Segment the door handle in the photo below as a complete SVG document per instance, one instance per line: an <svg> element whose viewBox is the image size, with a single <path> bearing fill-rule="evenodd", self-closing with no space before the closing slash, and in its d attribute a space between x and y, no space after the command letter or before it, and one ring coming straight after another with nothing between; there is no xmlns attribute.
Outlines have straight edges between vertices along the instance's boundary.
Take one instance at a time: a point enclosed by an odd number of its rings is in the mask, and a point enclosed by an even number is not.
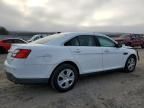
<svg viewBox="0 0 144 108"><path fill-rule="evenodd" d="M128 53L129 52L124 52L123 55L127 55Z"/></svg>
<svg viewBox="0 0 144 108"><path fill-rule="evenodd" d="M78 49L77 49L72 52L76 53L78 53L82 52Z"/></svg>
<svg viewBox="0 0 144 108"><path fill-rule="evenodd" d="M111 52L108 50L104 50L105 53Z"/></svg>

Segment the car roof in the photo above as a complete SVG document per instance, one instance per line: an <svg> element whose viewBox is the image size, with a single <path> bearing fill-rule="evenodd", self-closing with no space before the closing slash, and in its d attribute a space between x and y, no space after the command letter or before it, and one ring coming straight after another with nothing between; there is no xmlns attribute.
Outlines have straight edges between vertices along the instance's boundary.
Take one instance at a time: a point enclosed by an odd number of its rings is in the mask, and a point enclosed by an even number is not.
<svg viewBox="0 0 144 108"><path fill-rule="evenodd" d="M79 35L90 35L101 36L106 37L112 40L112 39L105 35L100 33L92 32L64 32L62 33L51 35L42 39L37 40L34 42L31 43L41 43L45 41L45 44L54 45L60 45L68 40L69 40ZM53 38L53 36L56 37L54 36L59 37L51 40L49 40L49 38ZM48 39L49 41L47 44Z"/></svg>
<svg viewBox="0 0 144 108"><path fill-rule="evenodd" d="M65 32L63 33L59 33L59 34L72 35L94 35L105 36L107 36L101 33L95 32Z"/></svg>
<svg viewBox="0 0 144 108"><path fill-rule="evenodd" d="M65 35L62 37L67 38L72 38L78 35L89 35L102 36L110 38L106 35L101 33L93 32L66 32L62 33L59 33Z"/></svg>

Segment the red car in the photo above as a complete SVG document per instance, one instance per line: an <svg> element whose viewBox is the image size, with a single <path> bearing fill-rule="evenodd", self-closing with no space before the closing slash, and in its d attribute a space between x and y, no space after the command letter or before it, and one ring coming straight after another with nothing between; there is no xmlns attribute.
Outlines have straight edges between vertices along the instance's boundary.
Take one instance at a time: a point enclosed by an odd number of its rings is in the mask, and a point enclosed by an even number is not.
<svg viewBox="0 0 144 108"><path fill-rule="evenodd" d="M10 39L11 38L7 39L0 40L0 54L3 53L7 53L10 48L12 44L16 44L27 43L26 41L18 38L12 38Z"/></svg>
<svg viewBox="0 0 144 108"><path fill-rule="evenodd" d="M141 46L139 47L144 48L144 37L142 35L134 34L123 34L125 35L121 35L119 36L114 38L114 41L115 39L118 43L127 45L128 46L134 47Z"/></svg>

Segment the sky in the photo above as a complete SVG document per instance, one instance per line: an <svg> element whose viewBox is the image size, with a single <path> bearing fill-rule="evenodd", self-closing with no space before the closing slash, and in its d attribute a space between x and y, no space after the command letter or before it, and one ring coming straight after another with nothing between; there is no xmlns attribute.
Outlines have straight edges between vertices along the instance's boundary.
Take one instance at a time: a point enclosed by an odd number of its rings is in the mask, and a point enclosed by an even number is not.
<svg viewBox="0 0 144 108"><path fill-rule="evenodd" d="M123 32L140 33L144 33L144 0L0 0L0 26L3 26L9 30L20 31L39 31L43 32L60 31L76 31L109 32Z"/></svg>

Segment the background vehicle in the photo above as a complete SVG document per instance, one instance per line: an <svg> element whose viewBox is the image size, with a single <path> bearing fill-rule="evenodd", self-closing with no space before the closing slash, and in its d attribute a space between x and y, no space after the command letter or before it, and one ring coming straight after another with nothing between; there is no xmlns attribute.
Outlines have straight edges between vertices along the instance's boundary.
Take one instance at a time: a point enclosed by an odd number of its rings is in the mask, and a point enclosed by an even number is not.
<svg viewBox="0 0 144 108"><path fill-rule="evenodd" d="M144 48L144 37L142 35L136 34L125 34L123 35L122 35L118 37L115 38L115 39L118 43L125 44L125 45L134 47L141 46L139 47Z"/></svg>
<svg viewBox="0 0 144 108"><path fill-rule="evenodd" d="M0 54L3 53L7 53L9 49L10 49L12 44L20 44L27 43L25 40L17 38L8 38L10 39L6 39L0 40Z"/></svg>
<svg viewBox="0 0 144 108"><path fill-rule="evenodd" d="M28 42L31 42L45 37L49 35L45 34L38 34L36 35L34 35L30 40L29 38Z"/></svg>
<svg viewBox="0 0 144 108"><path fill-rule="evenodd" d="M125 46L123 47L118 44L110 38L104 35L96 33L60 33L43 38L28 44L15 45L11 48L9 53L5 62L5 66L6 72L8 79L16 83L24 84L25 83L48 83L48 81L51 83L52 87L61 92L67 91L73 88L78 79L79 75L92 73L93 72L107 71L108 70L121 68L128 72L133 72L135 68L137 59L137 54L135 50Z"/></svg>

